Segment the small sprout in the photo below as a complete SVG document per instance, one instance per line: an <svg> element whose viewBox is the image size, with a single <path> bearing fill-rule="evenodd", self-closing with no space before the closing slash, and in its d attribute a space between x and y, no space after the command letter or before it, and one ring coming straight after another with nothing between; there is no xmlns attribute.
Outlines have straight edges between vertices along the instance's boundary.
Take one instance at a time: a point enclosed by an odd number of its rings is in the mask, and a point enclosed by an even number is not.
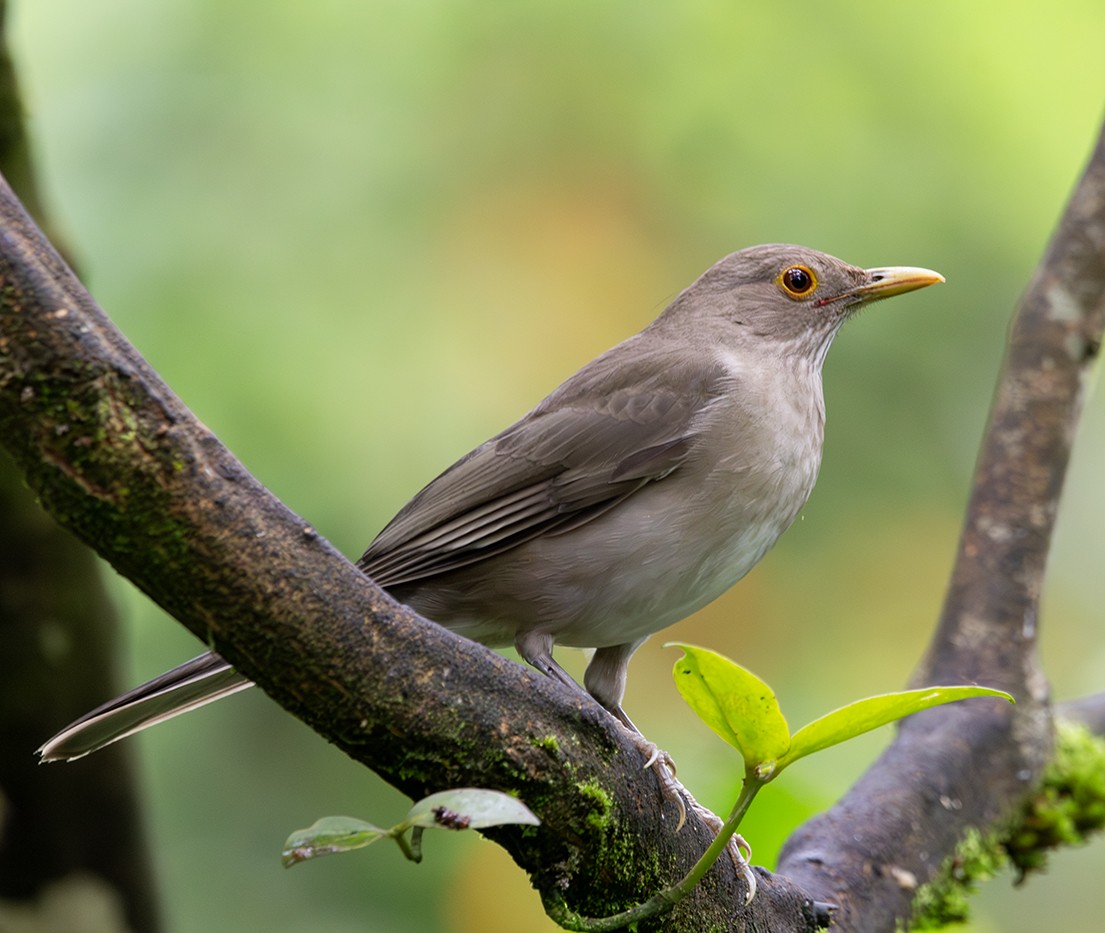
<svg viewBox="0 0 1105 933"><path fill-rule="evenodd" d="M689 645L673 644L685 651L672 671L678 689L688 704L718 735L741 753L746 771L738 799L706 852L676 885L656 893L646 901L611 917L587 918L567 909L563 902L552 905L546 912L565 929L593 933L625 928L662 913L686 897L735 837L750 882L748 904L755 892L755 876L747 869L746 842L735 832L758 792L787 766L802 757L928 707L970 697L993 696L1013 700L1007 693L977 686L937 687L867 698L827 714L792 735L771 688L757 676L715 652ZM818 901L813 905L823 926L830 920L834 905ZM917 882L903 873L895 876L899 884L909 887Z"/></svg>
<svg viewBox="0 0 1105 933"><path fill-rule="evenodd" d="M350 817L328 817L321 819L307 829L294 832L285 843L281 858L286 867L325 855L341 853L364 847L380 838L392 838L408 858L416 862L421 860L421 834L427 828L443 828L455 830L474 829L510 824L539 825L540 821L521 801L502 792L476 788L461 788L433 794L415 803L408 812L405 819L388 830ZM412 836L408 842L406 834L409 830Z"/></svg>
<svg viewBox="0 0 1105 933"><path fill-rule="evenodd" d="M746 776L762 784L774 779L783 769L801 758L930 707L973 697L998 697L1014 702L1009 693L980 686L938 686L868 697L833 711L791 734L770 687L752 673L720 654L691 645L671 644L684 650L684 656L676 662L673 674L678 689L693 710L745 759Z"/></svg>

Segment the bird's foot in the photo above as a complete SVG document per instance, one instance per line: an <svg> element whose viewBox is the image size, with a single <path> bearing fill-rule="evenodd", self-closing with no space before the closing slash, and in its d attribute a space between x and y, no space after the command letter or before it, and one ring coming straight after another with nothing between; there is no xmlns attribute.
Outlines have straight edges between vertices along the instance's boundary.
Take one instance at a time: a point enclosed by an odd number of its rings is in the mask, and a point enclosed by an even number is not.
<svg viewBox="0 0 1105 933"><path fill-rule="evenodd" d="M665 799L675 804L679 810L676 833L685 825L688 808L717 835L724 828L724 821L711 811L699 804L688 790L676 778L676 766L671 756L643 736L630 721L627 726L627 731L634 744L646 759L644 769L652 768L656 773ZM747 886L746 905L754 898L757 888L756 876L750 865L752 850L748 842L738 833L734 833L727 845L727 851L737 873L744 878Z"/></svg>
<svg viewBox="0 0 1105 933"><path fill-rule="evenodd" d="M676 765L671 756L646 738L631 724L625 731L635 746L646 759L643 770L653 769L660 784L664 799L674 804L678 808L679 816L676 827L676 833L685 825L687 810L685 800L693 799L682 784L676 779Z"/></svg>
<svg viewBox="0 0 1105 933"><path fill-rule="evenodd" d="M679 812L676 833L682 828L686 819L686 808L685 799L693 799L676 777L676 766L671 756L646 738L622 709L619 704L610 711L623 727L631 741L646 759L643 769L654 769L660 784L664 798L677 806Z"/></svg>
<svg viewBox="0 0 1105 933"><path fill-rule="evenodd" d="M750 864L752 853L751 847L739 833L735 833L728 842L727 850L736 870L744 879L747 885L747 891L744 902L745 907L749 905L755 896L757 889L757 882L755 873Z"/></svg>

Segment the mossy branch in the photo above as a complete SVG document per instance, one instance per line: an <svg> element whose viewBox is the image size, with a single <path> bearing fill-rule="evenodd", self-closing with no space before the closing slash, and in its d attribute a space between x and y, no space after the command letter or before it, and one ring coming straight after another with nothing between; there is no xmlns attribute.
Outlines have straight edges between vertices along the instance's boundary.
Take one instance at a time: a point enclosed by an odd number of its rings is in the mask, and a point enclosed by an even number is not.
<svg viewBox="0 0 1105 933"><path fill-rule="evenodd" d="M583 914L608 915L678 881L710 844L714 834L693 812L686 827L676 835L677 808L665 798L638 750L609 715L590 700L417 616L391 599L252 477L192 414L117 331L27 216L6 184L0 184L0 436L46 509L185 626L323 736L414 798L450 787L473 786L514 792L542 819L538 830L488 830L528 872L541 892L559 896ZM704 916L730 924L744 887L733 871L717 870L663 921L663 930L696 929ZM766 883L747 917L777 930L814 928L803 919L804 895L781 878Z"/></svg>

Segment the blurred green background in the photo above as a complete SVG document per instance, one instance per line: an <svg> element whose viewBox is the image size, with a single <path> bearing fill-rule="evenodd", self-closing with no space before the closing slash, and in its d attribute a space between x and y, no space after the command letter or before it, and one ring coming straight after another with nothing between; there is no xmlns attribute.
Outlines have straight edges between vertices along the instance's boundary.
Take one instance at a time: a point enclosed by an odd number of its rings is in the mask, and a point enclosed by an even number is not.
<svg viewBox="0 0 1105 933"><path fill-rule="evenodd" d="M589 358L642 326L716 258L752 242L797 241L863 265L914 264L940 269L948 283L867 313L841 335L825 369L829 421L822 479L802 517L767 560L731 593L669 634L736 657L773 683L794 725L853 698L902 687L926 642L941 601L1010 314L1094 141L1105 102L1105 11L1099 1L930 3L484 2L412 0L228 3L223 0L13 0L10 27L47 201L99 302L179 394L261 480L352 558L422 483L523 412ZM346 813L389 824L406 810L405 798L341 756L260 694L238 696L133 741L147 788L151 833L172 930L499 931L551 929L524 877L494 845L463 835L433 838L419 867L385 847L284 872L277 858L284 835L324 814ZM1059 698L1100 690L1105 663L1103 555L1105 403L1091 398L1078 442L1044 600L1042 653ZM659 636L632 663L626 710L680 764L680 776L707 806L726 809L735 794L736 757L682 706ZM1007 877L986 886L970 930L1094 929L1105 907L1105 844L1058 856L1047 875L1014 892ZM796 822L834 800L890 737L885 730L796 767L759 799L744 832L765 865ZM197 652L195 640L117 580L127 631L126 679L141 680Z"/></svg>

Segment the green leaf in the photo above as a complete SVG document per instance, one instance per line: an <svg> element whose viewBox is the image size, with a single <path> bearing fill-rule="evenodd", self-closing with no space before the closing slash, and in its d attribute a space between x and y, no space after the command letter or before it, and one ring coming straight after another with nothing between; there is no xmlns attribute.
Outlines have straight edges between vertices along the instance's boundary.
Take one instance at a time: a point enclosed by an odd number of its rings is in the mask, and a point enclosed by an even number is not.
<svg viewBox="0 0 1105 933"><path fill-rule="evenodd" d="M286 868L313 858L350 851L364 847L391 832L374 825L351 817L333 816L319 819L311 827L292 833L285 842L281 860Z"/></svg>
<svg viewBox="0 0 1105 933"><path fill-rule="evenodd" d="M415 803L407 815L405 825L427 828L432 827L452 829L475 829L508 824L540 825L540 820L517 798L498 791L478 788L461 788L435 793Z"/></svg>
<svg viewBox="0 0 1105 933"><path fill-rule="evenodd" d="M786 753L790 745L789 728L770 687L756 676L731 660L713 651L685 644L668 643L686 652L675 664L673 674L678 690L697 715L722 738L741 752L747 769L770 774L776 760Z"/></svg>
<svg viewBox="0 0 1105 933"><path fill-rule="evenodd" d="M1011 694L990 688L964 685L931 687L870 697L844 706L810 723L793 735L789 751L777 763L780 769L803 757L927 708L967 698L986 696L1000 697L1013 702Z"/></svg>

